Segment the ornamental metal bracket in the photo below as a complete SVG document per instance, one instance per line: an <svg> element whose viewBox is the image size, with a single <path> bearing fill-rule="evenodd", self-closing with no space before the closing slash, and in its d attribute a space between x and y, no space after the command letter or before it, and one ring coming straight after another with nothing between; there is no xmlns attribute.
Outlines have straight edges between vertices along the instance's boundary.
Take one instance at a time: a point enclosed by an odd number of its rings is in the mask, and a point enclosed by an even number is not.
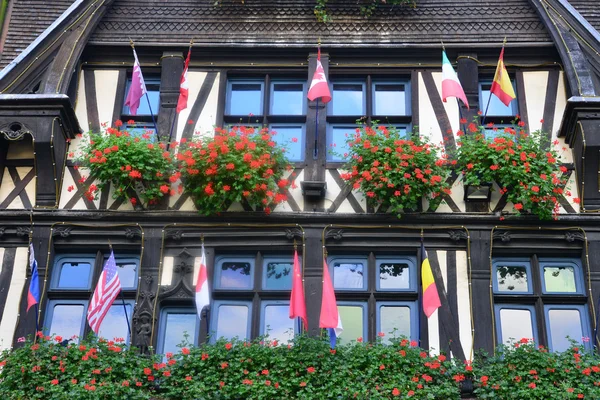
<svg viewBox="0 0 600 400"><path fill-rule="evenodd" d="M13 122L6 124L0 128L0 134L2 134L6 140L11 141L18 141L23 139L27 134L32 135L32 131L23 124L19 122Z"/></svg>

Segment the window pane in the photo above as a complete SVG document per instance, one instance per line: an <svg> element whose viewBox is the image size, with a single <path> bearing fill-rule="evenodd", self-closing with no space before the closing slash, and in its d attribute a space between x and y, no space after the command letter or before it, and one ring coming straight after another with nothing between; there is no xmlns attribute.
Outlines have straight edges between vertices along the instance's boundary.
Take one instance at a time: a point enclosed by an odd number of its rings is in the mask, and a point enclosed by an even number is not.
<svg viewBox="0 0 600 400"><path fill-rule="evenodd" d="M511 343L511 339L516 340L523 338L534 339L531 311L523 309L500 309L501 332L503 343Z"/></svg>
<svg viewBox="0 0 600 400"><path fill-rule="evenodd" d="M544 267L544 273L545 287L547 292L551 292L572 293L577 292L574 267L570 266L559 266L555 267Z"/></svg>
<svg viewBox="0 0 600 400"><path fill-rule="evenodd" d="M332 105L333 115L344 115L363 116L364 113L363 108L363 86L361 83L351 84L339 84L333 84L333 89L332 98L333 96Z"/></svg>
<svg viewBox="0 0 600 400"><path fill-rule="evenodd" d="M300 83L274 83L273 88L271 113L274 115L300 115L304 114L303 109L303 105L305 101L303 89L303 85Z"/></svg>
<svg viewBox="0 0 600 400"><path fill-rule="evenodd" d="M227 339L231 339L238 336L241 339L247 339L247 330L249 314L248 306L244 305L220 305L218 309L216 333L216 338L220 338L223 337Z"/></svg>
<svg viewBox="0 0 600 400"><path fill-rule="evenodd" d="M410 269L408 264L404 263L381 263L379 267L379 285L380 289L410 289Z"/></svg>
<svg viewBox="0 0 600 400"><path fill-rule="evenodd" d="M122 338L129 342L129 335L127 321L124 312L124 308L120 299L117 299L113 305L109 309L105 317L100 326L99 333L99 337L102 337L108 340L112 340L116 338ZM131 304L126 303L127 313L127 317L131 324L132 312Z"/></svg>
<svg viewBox="0 0 600 400"><path fill-rule="evenodd" d="M187 342L196 343L196 332L197 316L193 313L167 313L164 335L163 354L170 352L172 353L176 353L180 351L179 345L185 340L185 335L188 334Z"/></svg>
<svg viewBox="0 0 600 400"><path fill-rule="evenodd" d="M262 115L262 84L257 82L258 83L232 83L231 87L229 103L229 115L247 115L251 114L258 115Z"/></svg>
<svg viewBox="0 0 600 400"><path fill-rule="evenodd" d="M498 287L498 291L503 292L529 292L527 270L525 266L498 266L496 270L496 276Z"/></svg>
<svg viewBox="0 0 600 400"><path fill-rule="evenodd" d="M331 137L329 138L327 159L331 161L343 161L349 158L349 147L347 143L347 140L349 136L355 133L356 127L337 127L333 126L335 127L331 127L330 133Z"/></svg>
<svg viewBox="0 0 600 400"><path fill-rule="evenodd" d="M136 137L146 137L153 142L156 140L157 135L153 125L152 124L148 125L139 125L125 125L125 129L129 132L131 136Z"/></svg>
<svg viewBox="0 0 600 400"><path fill-rule="evenodd" d="M338 312L342 321L342 324L344 329L339 339L340 343L348 343L355 340L362 337L366 342L367 338L363 338L364 335L364 308L360 306L338 306Z"/></svg>
<svg viewBox="0 0 600 400"><path fill-rule="evenodd" d="M364 286L364 265L361 263L356 263L336 262L333 264L334 282L334 289L362 289Z"/></svg>
<svg viewBox="0 0 600 400"><path fill-rule="evenodd" d="M250 289L252 288L251 264L246 262L223 262L220 266L221 269L220 274L220 288Z"/></svg>
<svg viewBox="0 0 600 400"><path fill-rule="evenodd" d="M92 269L91 263L87 262L65 262L60 265L60 273L57 287L62 289L79 288L89 288L90 276Z"/></svg>
<svg viewBox="0 0 600 400"><path fill-rule="evenodd" d="M117 265L119 277L121 284L123 288L133 288L137 287L137 266L135 263L127 262L121 262L117 261Z"/></svg>
<svg viewBox="0 0 600 400"><path fill-rule="evenodd" d="M392 336L398 337L401 336L411 337L411 321L410 308L405 306L381 306L379 309L380 332L382 332L386 335L384 338L384 342L389 342Z"/></svg>
<svg viewBox="0 0 600 400"><path fill-rule="evenodd" d="M294 320L289 318L289 305L266 305L264 313L264 318L263 333L268 333L270 340L277 340L282 343L286 343L294 338Z"/></svg>
<svg viewBox="0 0 600 400"><path fill-rule="evenodd" d="M293 264L288 262L289 263L273 262L268 262L266 268L266 276L265 289L278 290L291 290L292 284L292 278Z"/></svg>
<svg viewBox="0 0 600 400"><path fill-rule="evenodd" d="M145 81L148 97L147 99L145 95L140 99L140 103L136 115L151 115L150 108L148 104L148 99L152 108L152 113L156 116L158 115L160 100L160 79L148 79ZM123 114L129 115L130 111L129 107L124 105L123 108ZM125 95L124 104L131 84L131 79L128 80L127 89Z"/></svg>
<svg viewBox="0 0 600 400"><path fill-rule="evenodd" d="M405 85L401 84L375 84L374 108L373 113L374 115L383 116L402 115L406 115L406 100Z"/></svg>
<svg viewBox="0 0 600 400"><path fill-rule="evenodd" d="M75 336L81 336L81 329L84 318L84 306L80 304L62 304L60 305L55 305L53 309L52 319L49 332L51 336L53 334L64 337L62 339L69 339Z"/></svg>
<svg viewBox="0 0 600 400"><path fill-rule="evenodd" d="M497 96L493 95L489 103L489 107L487 109L487 116L514 116L513 105L517 104L515 99L507 106L499 100ZM481 92L481 99L480 104L484 113L485 112L490 94L491 84L483 84Z"/></svg>
<svg viewBox="0 0 600 400"><path fill-rule="evenodd" d="M573 309L552 309L548 311L552 351L561 352L567 350L570 346L569 338L581 343L583 336L583 330L581 324L581 318L579 310Z"/></svg>
<svg viewBox="0 0 600 400"><path fill-rule="evenodd" d="M286 157L291 161L301 161L304 157L304 148L303 131L302 126L272 126L271 130L276 132L277 134L273 136L274 141L279 145L286 148Z"/></svg>

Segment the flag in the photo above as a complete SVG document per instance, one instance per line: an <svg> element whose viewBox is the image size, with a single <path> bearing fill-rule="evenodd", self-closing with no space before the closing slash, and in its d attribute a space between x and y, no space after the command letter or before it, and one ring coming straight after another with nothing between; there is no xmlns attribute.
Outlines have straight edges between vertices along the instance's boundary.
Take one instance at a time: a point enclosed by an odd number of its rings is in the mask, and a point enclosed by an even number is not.
<svg viewBox="0 0 600 400"><path fill-rule="evenodd" d="M206 257L204 247L202 243L201 258L200 267L198 273L196 285L195 290L195 300L197 311L198 316L201 320L201 313L204 307L210 305L210 300L208 282L207 276Z"/></svg>
<svg viewBox="0 0 600 400"><path fill-rule="evenodd" d="M180 81L180 94L178 100L176 111L178 113L187 108L187 103L189 92L188 69L189 64L190 60L191 50L191 46L188 52L187 57L185 61L183 72Z"/></svg>
<svg viewBox="0 0 600 400"><path fill-rule="evenodd" d="M313 101L320 98L323 103L328 103L332 99L328 84L323 67L320 60L320 47L318 50L317 64L310 87L307 96L309 100Z"/></svg>
<svg viewBox="0 0 600 400"><path fill-rule="evenodd" d="M130 115L137 115L137 111L139 107L141 98L145 95L147 91L146 88L138 58L134 48L133 51L135 61L134 61L132 77L131 82L125 103L125 105L129 107L130 111Z"/></svg>
<svg viewBox="0 0 600 400"><path fill-rule="evenodd" d="M89 306L87 316L88 322L92 330L97 334L104 318L121 289L121 285L113 252L112 249L110 255L104 266L103 270L100 276Z"/></svg>
<svg viewBox="0 0 600 400"><path fill-rule="evenodd" d="M325 328L329 331L331 348L335 347L337 339L343 331L343 328L340 316L338 310L333 286L326 262L324 261L323 281L322 300L319 325L320 328Z"/></svg>
<svg viewBox="0 0 600 400"><path fill-rule="evenodd" d="M469 110L469 105L465 94L457 75L448 59L445 51L442 51L442 99L445 103L448 97L454 97L461 100L466 106Z"/></svg>
<svg viewBox="0 0 600 400"><path fill-rule="evenodd" d="M304 290L300 266L297 251L294 251L294 257L293 268L292 287L290 300L289 319L300 317L304 323L304 328L308 328Z"/></svg>
<svg viewBox="0 0 600 400"><path fill-rule="evenodd" d="M514 100L516 97L510 78L505 67L503 59L504 51L504 46L501 51L496 70L493 82L491 86L490 93L496 95L501 102L508 106L512 100Z"/></svg>
<svg viewBox="0 0 600 400"><path fill-rule="evenodd" d="M33 245L31 243L28 250L30 251L29 258L29 262L32 275L29 287L27 301L27 312L34 305L38 304L40 299L39 288L39 280L38 273L37 262L35 258Z"/></svg>
<svg viewBox="0 0 600 400"><path fill-rule="evenodd" d="M423 311L428 318L441 306L441 302L439 296L426 250L423 243L421 243L422 267L421 266L422 282L422 297Z"/></svg>

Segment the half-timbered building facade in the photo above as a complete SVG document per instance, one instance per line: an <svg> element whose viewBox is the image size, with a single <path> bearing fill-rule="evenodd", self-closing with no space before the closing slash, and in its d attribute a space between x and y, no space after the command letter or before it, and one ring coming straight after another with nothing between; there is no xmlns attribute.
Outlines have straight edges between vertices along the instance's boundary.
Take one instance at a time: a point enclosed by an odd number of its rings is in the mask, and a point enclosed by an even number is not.
<svg viewBox="0 0 600 400"><path fill-rule="evenodd" d="M428 347L468 359L477 348L489 351L510 338L530 337L556 351L564 348L567 335L577 340L594 335L600 290L600 16L595 0L506 0L501 2L417 0L416 7L387 8L366 19L347 1L331 1L332 23L316 22L310 1L271 0L214 5L212 1L84 0L67 1L11 0L0 40L0 231L0 348L16 345L18 338L35 332L36 318L46 331L67 337L89 333L85 316L90 297L112 243L114 249L133 335L129 338L122 305L112 307L100 333L124 338L143 349L152 346L160 353L174 350L186 331L195 344L217 336L252 338L268 333L283 341L302 329L288 318L292 255L296 244L301 256L307 304L309 334L318 336L324 254L333 273L338 305L345 329L342 340L375 339L378 332L399 332ZM460 172L449 177L453 189L436 207L423 202L421 211L398 217L368 206L364 196L341 178L345 159L327 150L343 143L343 136L362 117L426 135L450 152L456 147L459 118L473 119L486 102L503 38L507 38L505 61L518 98L509 107L491 106L488 121L504 124L519 115L530 131L544 129L551 141L558 141L569 178L557 221L540 221L534 216L511 217L512 206L495 186L490 199L466 201ZM173 140L191 139L195 132L208 136L216 126L246 123L267 127L300 138L290 150L296 185L270 214L235 203L215 217L200 216L186 191L149 210L113 198L111 185L102 187L95 200L84 195L96 178L73 164L80 131L96 131L118 119L129 122L132 129L149 129L166 140L173 125ZM442 296L442 308L428 320L421 311L420 244L423 236ZM144 103L135 117L124 103L134 64L129 41L134 40L158 127ZM441 43L457 71L472 108L441 100ZM206 249L212 302L199 323L192 298L202 242ZM306 92L316 65L316 43L322 42L321 61L329 77L333 99L329 106L306 100ZM33 243L43 290L38 315L27 311L28 243ZM195 42L190 64L188 109L175 113L184 58L191 38Z"/></svg>

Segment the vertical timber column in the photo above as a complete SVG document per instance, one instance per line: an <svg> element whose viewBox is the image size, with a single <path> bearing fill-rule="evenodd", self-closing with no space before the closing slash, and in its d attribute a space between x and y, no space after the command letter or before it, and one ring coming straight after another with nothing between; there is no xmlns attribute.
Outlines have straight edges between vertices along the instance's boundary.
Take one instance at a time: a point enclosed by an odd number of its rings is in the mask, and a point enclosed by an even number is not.
<svg viewBox="0 0 600 400"><path fill-rule="evenodd" d="M474 351L483 349L489 354L493 354L494 347L493 334L494 326L491 306L490 291L491 280L490 269L490 230L471 230L470 234L471 238L472 298L472 303L474 319L474 323L473 328L475 333L474 340Z"/></svg>
<svg viewBox="0 0 600 400"><path fill-rule="evenodd" d="M169 135L173 126L173 133L177 127L173 125L177 116L176 112L176 108L179 96L181 74L183 70L183 53L179 52L163 52L161 59L160 105L160 109L157 122L160 140L169 140Z"/></svg>
<svg viewBox="0 0 600 400"><path fill-rule="evenodd" d="M327 153L326 136L326 127L327 105L319 101L317 110L317 101L309 101L307 112L305 158L304 181L325 181L325 166ZM304 211L324 211L324 198L319 198L315 200L309 198L305 198ZM317 53L309 53L309 60L308 79L307 84L310 86L316 67L317 59ZM328 76L329 57L327 53L321 53L321 62L326 76Z"/></svg>
<svg viewBox="0 0 600 400"><path fill-rule="evenodd" d="M321 235L322 229L314 229L313 228L305 230L305 243L306 247L304 265L304 283L308 323L308 334L314 337L320 334L319 324L322 290L323 266L322 245Z"/></svg>

